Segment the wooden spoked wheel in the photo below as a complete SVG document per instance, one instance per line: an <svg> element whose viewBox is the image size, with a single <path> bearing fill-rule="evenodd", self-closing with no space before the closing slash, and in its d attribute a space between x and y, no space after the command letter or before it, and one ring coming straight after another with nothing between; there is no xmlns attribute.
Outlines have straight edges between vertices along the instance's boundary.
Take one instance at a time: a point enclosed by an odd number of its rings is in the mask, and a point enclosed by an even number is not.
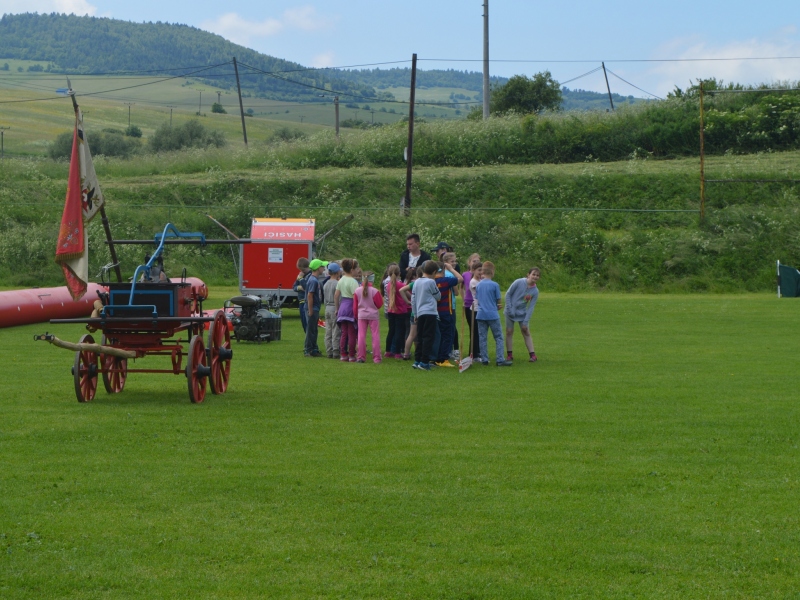
<svg viewBox="0 0 800 600"><path fill-rule="evenodd" d="M79 402L90 402L95 396L98 382L97 377L99 369L99 358L96 353L89 351L77 351L75 357L72 371L76 396ZM87 334L81 337L78 343L94 343L94 339L91 335Z"/></svg>
<svg viewBox="0 0 800 600"><path fill-rule="evenodd" d="M230 373L232 354L230 336L227 319L223 311L219 310L215 313L214 318L209 327L208 340L209 358L211 373L211 391L215 394L223 394L227 390Z"/></svg>
<svg viewBox="0 0 800 600"><path fill-rule="evenodd" d="M210 374L210 369L208 366L206 354L202 336L198 335L194 336L190 344L187 360L186 373L190 400L194 403L200 403L204 401L208 377Z"/></svg>
<svg viewBox="0 0 800 600"><path fill-rule="evenodd" d="M102 359L103 363L102 376L105 389L109 394L121 392L124 388L127 376L127 359L105 354ZM106 345L106 338L104 335L100 344Z"/></svg>

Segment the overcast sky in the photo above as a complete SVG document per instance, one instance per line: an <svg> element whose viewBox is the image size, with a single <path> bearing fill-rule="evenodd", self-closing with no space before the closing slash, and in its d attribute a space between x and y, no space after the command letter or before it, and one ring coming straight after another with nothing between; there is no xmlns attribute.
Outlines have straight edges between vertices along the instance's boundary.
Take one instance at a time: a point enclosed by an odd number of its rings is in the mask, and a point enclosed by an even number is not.
<svg viewBox="0 0 800 600"><path fill-rule="evenodd" d="M491 72L496 75L531 74L547 69L562 83L598 67L603 59L612 73L653 94L663 96L677 85L684 89L691 79L715 76L726 81L753 83L800 79L800 5L797 0L769 0L763 4L736 0L719 1L677 0L659 4L638 0L547 2L490 0L490 40ZM229 3L209 0L0 0L0 13L39 12L63 12L136 21L158 21L187 24L211 31L252 49L309 66L341 66L392 61L409 61L415 51L420 59L458 59L472 62L422 60L419 68L448 68L482 70L482 0L467 2L410 0L400 3L350 0L344 2L244 0ZM767 58L772 57L798 57L790 60L749 60L702 62L624 62L634 60L720 58ZM602 71L566 84L570 87L604 91ZM625 95L645 96L613 75L609 76L612 91Z"/></svg>

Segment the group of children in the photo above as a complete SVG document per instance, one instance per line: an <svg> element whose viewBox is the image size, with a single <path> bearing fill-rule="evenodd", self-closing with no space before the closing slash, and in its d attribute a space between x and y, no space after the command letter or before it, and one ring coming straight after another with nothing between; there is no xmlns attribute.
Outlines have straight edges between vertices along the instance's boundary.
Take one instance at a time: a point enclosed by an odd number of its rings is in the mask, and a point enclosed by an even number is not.
<svg viewBox="0 0 800 600"><path fill-rule="evenodd" d="M412 344L415 348L413 368L424 370L440 367L454 367L460 356L457 349L456 296L463 295L464 319L470 333L470 354L485 366L489 364L488 335L491 330L496 346L496 365L510 367L513 363L512 341L515 323L519 326L532 363L537 359L528 325L538 298L539 268L531 268L526 277L515 280L505 294L505 338L499 313L503 307L500 287L494 280L495 268L492 262L482 262L476 253L469 258L469 270L462 275L457 268L456 254L442 251L438 256L441 260L427 260L416 266L407 268L403 279L398 263L391 263L376 287L375 274L361 269L357 260L349 258L336 262L300 259L297 265L300 271L294 288L301 297L300 312L305 332L304 355L310 357L326 357L346 362L364 363L367 359L366 336L370 332L373 362L380 363L385 359L410 360ZM380 312L385 314L388 324L384 350L381 350ZM324 354L318 344L318 324L323 316L325 325Z"/></svg>

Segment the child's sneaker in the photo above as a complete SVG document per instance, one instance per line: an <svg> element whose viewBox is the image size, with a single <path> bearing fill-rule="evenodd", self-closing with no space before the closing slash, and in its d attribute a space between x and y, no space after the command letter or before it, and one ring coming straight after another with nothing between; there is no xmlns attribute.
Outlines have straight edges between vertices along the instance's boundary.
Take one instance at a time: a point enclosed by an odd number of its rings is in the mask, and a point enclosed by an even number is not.
<svg viewBox="0 0 800 600"><path fill-rule="evenodd" d="M402 360L406 360L406 361L411 359L411 355L409 354L405 354L401 355Z"/></svg>
<svg viewBox="0 0 800 600"><path fill-rule="evenodd" d="M441 362L435 363L437 367L454 367L454 365L447 361L443 361Z"/></svg>
<svg viewBox="0 0 800 600"><path fill-rule="evenodd" d="M534 354L536 353L531 353L530 357L529 362L534 363L532 362L537 362L537 356Z"/></svg>
<svg viewBox="0 0 800 600"><path fill-rule="evenodd" d="M385 352L383 356L385 357L383 358L394 358L395 356L395 354L391 352Z"/></svg>
<svg viewBox="0 0 800 600"><path fill-rule="evenodd" d="M439 365L433 362L429 362L431 363L427 363L428 367L428 371L429 370L433 368L438 368L439 366ZM422 363L423 365L426 363Z"/></svg>
<svg viewBox="0 0 800 600"><path fill-rule="evenodd" d="M507 353L505 361L513 361L513 356L511 352Z"/></svg>
<svg viewBox="0 0 800 600"><path fill-rule="evenodd" d="M429 364L423 363L419 363L418 369L427 371L431 371L431 365Z"/></svg>
<svg viewBox="0 0 800 600"><path fill-rule="evenodd" d="M480 361L480 364L484 365L482 366L487 366L489 365L489 361L488 360L486 361Z"/></svg>
<svg viewBox="0 0 800 600"><path fill-rule="evenodd" d="M351 363L357 362L357 359L355 357L351 357L350 359L349 357L349 362L353 362ZM363 362L362 360L361 362Z"/></svg>
<svg viewBox="0 0 800 600"><path fill-rule="evenodd" d="M513 361L505 360L501 361L499 361L497 362L497 366L511 366L513 365Z"/></svg>
<svg viewBox="0 0 800 600"><path fill-rule="evenodd" d="M358 359L354 362L362 364L366 362L365 361L364 359Z"/></svg>

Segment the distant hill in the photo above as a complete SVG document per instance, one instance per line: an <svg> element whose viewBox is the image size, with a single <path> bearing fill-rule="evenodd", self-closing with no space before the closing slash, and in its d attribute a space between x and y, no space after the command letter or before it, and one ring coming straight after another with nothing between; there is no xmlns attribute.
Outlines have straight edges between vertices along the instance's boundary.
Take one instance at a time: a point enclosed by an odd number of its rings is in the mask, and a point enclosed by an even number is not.
<svg viewBox="0 0 800 600"><path fill-rule="evenodd" d="M314 101L319 99L320 90L314 88L333 89L373 100L378 94L371 86L351 81L335 79L322 70L304 70L302 65L262 54L230 42L219 36L190 26L165 23L135 23L113 19L71 15L26 13L17 15L6 14L0 18L0 57L5 58L41 61L45 71L89 74L140 71L168 74L183 74L197 69L175 70L184 67L201 67L230 62L234 56L241 62L267 72L296 71L273 77L261 74L245 74L248 69L240 69L243 88L267 98L276 99ZM193 76L223 88L236 86L232 65L228 65Z"/></svg>
<svg viewBox="0 0 800 600"><path fill-rule="evenodd" d="M563 86L562 91L562 109L566 111L575 110L603 110L610 109L609 97L607 93L601 93L579 89L571 90ZM631 95L627 96L623 96L612 92L613 103L615 108L620 106L642 102L648 101L642 98L637 98Z"/></svg>
<svg viewBox="0 0 800 600"><path fill-rule="evenodd" d="M323 89L342 93L342 102L359 103L395 98L386 88L408 88L410 84L410 68L336 70L332 69L309 69L299 64L263 54L230 42L218 35L185 25L158 22L136 23L106 18L57 14L27 14L3 15L0 19L0 58L40 61L41 65L34 68L49 72L90 74L147 71L153 74L182 75L206 66L229 63L235 55L239 62L273 74L271 76L241 67L240 73L244 92L266 99L312 102L330 100L319 97ZM480 71L435 70L417 70L417 89L444 88L441 102L481 101L483 80ZM563 88L564 110L604 110L609 107L607 94ZM235 88L235 78L230 64L191 76L210 84L229 89ZM643 100L613 94L615 105L628 104ZM507 78L491 77L492 86L505 84ZM427 98L425 92L418 92L418 97Z"/></svg>
<svg viewBox="0 0 800 600"><path fill-rule="evenodd" d="M331 72L338 78L371 86L381 90L389 87L410 87L411 69L407 68L335 70ZM482 93L483 77L482 72L460 71L451 69L447 70L417 70L417 87L428 87L459 88ZM508 78L496 77L490 77L491 85L504 84Z"/></svg>

